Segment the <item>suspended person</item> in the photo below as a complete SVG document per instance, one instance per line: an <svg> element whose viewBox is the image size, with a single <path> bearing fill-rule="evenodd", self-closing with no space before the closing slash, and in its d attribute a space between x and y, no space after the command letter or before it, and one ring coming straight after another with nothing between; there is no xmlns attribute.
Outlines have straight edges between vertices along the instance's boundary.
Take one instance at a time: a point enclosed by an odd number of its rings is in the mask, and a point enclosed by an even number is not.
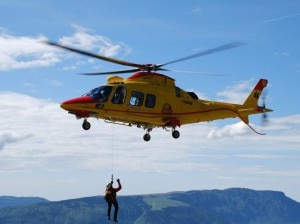
<svg viewBox="0 0 300 224"><path fill-rule="evenodd" d="M116 193L122 189L122 186L119 179L117 179L118 186L117 188L113 188L113 181L110 182L106 187L105 195L105 199L108 204L108 208L107 213L108 220L110 220L111 208L113 204L114 206L114 218L113 220L114 222L118 222L117 218L118 212L118 208L119 208L117 199L117 195Z"/></svg>

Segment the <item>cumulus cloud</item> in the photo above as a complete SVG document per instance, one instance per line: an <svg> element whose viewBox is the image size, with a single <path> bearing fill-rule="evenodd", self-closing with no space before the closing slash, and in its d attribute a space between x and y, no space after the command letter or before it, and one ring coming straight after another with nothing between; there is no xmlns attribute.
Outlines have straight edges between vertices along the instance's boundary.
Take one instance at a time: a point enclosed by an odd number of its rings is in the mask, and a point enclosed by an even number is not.
<svg viewBox="0 0 300 224"><path fill-rule="evenodd" d="M285 129L290 127L290 125L299 125L300 123L300 115L298 114L293 114L295 115L291 115L274 119L270 122L272 122L272 125L276 125L277 128Z"/></svg>
<svg viewBox="0 0 300 224"><path fill-rule="evenodd" d="M245 80L247 81L243 81L232 86L227 87L225 90L217 93L217 96L221 98L222 101L225 101L235 103L239 103L239 104L243 103L243 102L250 93L250 92L254 86L253 81L254 80Z"/></svg>
<svg viewBox="0 0 300 224"><path fill-rule="evenodd" d="M221 128L215 128L210 131L207 136L209 139L218 138L222 138L238 136L244 135L249 133L249 127L247 126L242 122L238 122L238 123L227 125Z"/></svg>
<svg viewBox="0 0 300 224"><path fill-rule="evenodd" d="M72 25L76 32L73 35L69 36L65 36L60 39L59 42L64 45L76 47L79 47L88 51L96 51L100 54L108 57L112 57L117 55L121 53L127 54L130 53L131 49L123 43L119 42L114 42L108 38L104 36L95 34L93 34L91 30L88 29L81 26L76 25Z"/></svg>
<svg viewBox="0 0 300 224"><path fill-rule="evenodd" d="M60 62L66 59L65 55L68 54L56 48L49 46L43 43L48 39L45 35L29 36L20 36L14 35L2 28L0 31L0 71L7 71L15 69L22 69L51 66ZM91 51L107 56L113 57L119 54L126 54L130 53L130 48L121 42L115 42L104 36L92 33L89 29L77 25L73 25L75 33L70 36L64 36L59 39L58 42L65 45L72 46ZM87 62L91 64L91 61Z"/></svg>
<svg viewBox="0 0 300 224"><path fill-rule="evenodd" d="M54 64L60 61L55 49L52 49L41 42L46 40L46 37L42 35L36 36L15 36L7 32L2 30L0 33L0 71L7 71L13 69L23 69L28 68L49 66Z"/></svg>

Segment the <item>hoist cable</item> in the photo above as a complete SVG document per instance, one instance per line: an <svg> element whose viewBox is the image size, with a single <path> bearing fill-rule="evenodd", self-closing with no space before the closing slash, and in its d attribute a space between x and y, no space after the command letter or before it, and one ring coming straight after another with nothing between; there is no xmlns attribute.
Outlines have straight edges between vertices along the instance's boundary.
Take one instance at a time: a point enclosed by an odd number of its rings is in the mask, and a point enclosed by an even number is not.
<svg viewBox="0 0 300 224"><path fill-rule="evenodd" d="M113 181L114 165L114 127L112 123L111 125L111 149L112 147L111 151L112 149L111 154L111 173L112 173L111 177L111 181Z"/></svg>

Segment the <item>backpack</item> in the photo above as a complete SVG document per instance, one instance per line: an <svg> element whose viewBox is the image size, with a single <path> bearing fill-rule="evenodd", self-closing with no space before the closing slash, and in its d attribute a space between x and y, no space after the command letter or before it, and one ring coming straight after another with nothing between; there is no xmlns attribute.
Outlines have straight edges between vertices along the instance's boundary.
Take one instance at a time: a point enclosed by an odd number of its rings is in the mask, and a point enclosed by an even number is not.
<svg viewBox="0 0 300 224"><path fill-rule="evenodd" d="M110 202L112 198L112 196L111 187L107 185L106 187L105 194L104 198L106 202Z"/></svg>

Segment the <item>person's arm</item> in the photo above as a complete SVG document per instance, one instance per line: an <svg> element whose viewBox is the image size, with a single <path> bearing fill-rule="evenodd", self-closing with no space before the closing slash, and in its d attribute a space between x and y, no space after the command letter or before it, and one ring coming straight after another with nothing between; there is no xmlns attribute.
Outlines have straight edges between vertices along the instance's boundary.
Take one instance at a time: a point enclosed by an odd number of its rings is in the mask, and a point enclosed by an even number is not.
<svg viewBox="0 0 300 224"><path fill-rule="evenodd" d="M116 191L117 192L122 189L122 186L119 179L117 179L118 187L115 189Z"/></svg>

